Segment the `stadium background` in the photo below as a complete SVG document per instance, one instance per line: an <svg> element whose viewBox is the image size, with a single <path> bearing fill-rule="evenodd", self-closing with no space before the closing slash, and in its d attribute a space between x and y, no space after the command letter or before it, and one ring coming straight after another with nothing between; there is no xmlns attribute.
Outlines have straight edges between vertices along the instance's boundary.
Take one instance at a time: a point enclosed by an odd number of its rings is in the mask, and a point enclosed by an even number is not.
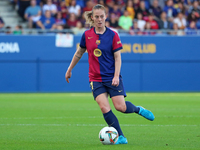
<svg viewBox="0 0 200 150"><path fill-rule="evenodd" d="M122 56L123 63L122 70L122 74L126 90L130 92L185 92L200 91L200 80L199 76L200 60L199 42L200 38L199 33L199 24L200 12L199 1L187 0L166 0L168 1L146 0L142 1L138 0L127 0L129 1L118 0L114 1L110 0L103 1L91 0L86 1L78 0L69 1L51 0L45 1L41 0L35 1L34 7L39 6L41 13L41 18L45 17L45 10L49 9L51 12L51 19L55 21L51 25L41 30L37 23L30 27L27 19L24 15L32 16L30 12L26 10L32 7L32 1L14 0L9 1L3 0L1 3L1 9L0 14L1 18L0 47L0 63L1 69L0 88L0 92L89 92L87 54L84 55L80 62L73 71L73 76L69 85L64 81L64 75L79 42L81 37L81 33L89 27L84 23L83 15L84 11L89 10L97 3L101 3L106 7L107 15L107 26L108 26L119 33L123 45ZM58 34L66 35L65 33L72 35L71 47L62 47L56 46L56 39ZM17 17L19 22L12 22L12 13L18 13ZM141 22L137 15L142 14L142 21L146 23L143 28ZM70 18L72 14L76 14L76 18L73 22ZM161 16L164 11L166 20L165 22ZM61 20L57 18L57 14L62 13ZM145 28L149 22L152 28ZM67 10L64 16L63 11L64 7ZM180 12L183 16L182 21L179 16ZM128 22L127 17L131 22L127 29ZM192 22L195 23L195 28L191 27ZM178 29L172 28L177 23ZM82 27L77 26L81 21ZM124 12L128 11L128 17ZM53 24L57 27L52 28ZM151 19L153 15L153 22ZM125 22L120 20L126 20ZM178 26L182 22L180 27Z"/></svg>
<svg viewBox="0 0 200 150"><path fill-rule="evenodd" d="M120 123L122 129L129 142L127 145L109 146L102 145L98 138L98 133L103 127L107 126L103 119L101 112L91 94L88 81L88 71L87 52L74 69L72 77L69 84L65 81L64 74L79 43L82 32L88 27L82 21L84 28L74 27L72 22L71 26L59 25L59 23L67 23L70 12L64 20L56 20L57 28L52 30L47 29L40 30L34 26L30 28L27 20L23 18L24 6L29 7L29 0L0 0L0 118L0 149L3 150L65 150L72 149L81 150L85 149L90 150L103 150L112 149L119 150L123 149L130 150L134 149L151 150L164 150L168 149L175 150L199 150L200 145L199 141L200 121L200 78L200 57L199 44L200 38L199 25L199 1L189 0L169 0L170 8L166 7L167 21L165 26L157 13L153 14L151 10L161 10L150 8L153 0L144 0L146 9L144 14L148 9L151 13L141 20L137 18L131 19L132 24L129 30L124 30L115 23L110 24L111 28L115 30L117 29L123 44L122 57L122 74L126 91L128 91L126 100L130 101L136 105L140 105L151 110L156 117L153 123L136 114L126 115L115 110L113 105L110 103L113 111L116 115ZM69 40L65 40L64 44L72 44L72 47L58 47L57 42L57 35L65 35L66 31L69 37L73 38L73 42ZM117 11L116 14L122 15L125 9L127 0L114 0L122 12ZM172 10L176 12L183 12L186 22L179 27L180 23L176 13L167 10ZM131 14L137 13L137 7L141 0L133 0L135 6L127 8ZM78 0L76 1L81 7L81 15L87 2L88 1ZM101 1L98 2L104 2L111 11L114 5L112 0ZM168 2L164 0L158 0L162 12ZM116 16L110 14L106 23L109 26L109 21L116 21ZM41 7L45 4L45 0L37 0L37 4ZM141 25L145 23L146 27L144 31L137 27L137 23ZM71 3L67 0L63 3L68 5L63 9L69 9ZM98 0L89 0L89 5L97 4ZM153 15L153 22L146 19ZM195 3L198 8L193 9ZM151 30L149 24L153 25ZM79 17L80 21L84 20ZM56 4L56 0L52 1Z"/></svg>

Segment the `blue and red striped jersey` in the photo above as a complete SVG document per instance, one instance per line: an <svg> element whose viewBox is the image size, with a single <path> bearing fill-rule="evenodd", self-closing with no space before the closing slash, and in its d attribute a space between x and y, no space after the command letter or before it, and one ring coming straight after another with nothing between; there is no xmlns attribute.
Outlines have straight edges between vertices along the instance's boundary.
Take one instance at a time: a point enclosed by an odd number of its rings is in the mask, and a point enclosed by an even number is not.
<svg viewBox="0 0 200 150"><path fill-rule="evenodd" d="M112 81L113 77L114 77L115 67L114 52L115 52L122 49L122 44L119 37L117 33L110 29L106 27L106 31L102 34L98 34L95 32L95 28L94 27L84 32L81 39L80 46L82 48L86 48L88 53L89 71L89 81L103 82Z"/></svg>

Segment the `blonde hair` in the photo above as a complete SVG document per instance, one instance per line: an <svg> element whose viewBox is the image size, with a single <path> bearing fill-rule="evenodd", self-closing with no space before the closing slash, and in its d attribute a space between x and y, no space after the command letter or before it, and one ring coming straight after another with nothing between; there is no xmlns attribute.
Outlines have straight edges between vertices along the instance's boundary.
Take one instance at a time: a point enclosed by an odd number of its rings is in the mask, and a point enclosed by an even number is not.
<svg viewBox="0 0 200 150"><path fill-rule="evenodd" d="M92 10L92 11L86 11L84 14L84 16L86 20L86 24L90 24L90 28L92 26L94 26L94 22L91 17L93 15L93 11L96 10L97 9L101 9L105 11L106 14L106 10L104 6L99 4L98 4L94 6Z"/></svg>

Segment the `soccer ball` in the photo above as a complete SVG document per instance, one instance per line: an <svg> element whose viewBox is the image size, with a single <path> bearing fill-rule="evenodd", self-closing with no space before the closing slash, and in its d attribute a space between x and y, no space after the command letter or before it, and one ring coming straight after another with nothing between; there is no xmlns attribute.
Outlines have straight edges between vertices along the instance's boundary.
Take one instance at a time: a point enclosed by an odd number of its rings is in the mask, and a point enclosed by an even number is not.
<svg viewBox="0 0 200 150"><path fill-rule="evenodd" d="M99 138L102 144L107 145L115 144L117 142L119 134L118 136L118 134L117 130L113 127L104 127L99 133Z"/></svg>

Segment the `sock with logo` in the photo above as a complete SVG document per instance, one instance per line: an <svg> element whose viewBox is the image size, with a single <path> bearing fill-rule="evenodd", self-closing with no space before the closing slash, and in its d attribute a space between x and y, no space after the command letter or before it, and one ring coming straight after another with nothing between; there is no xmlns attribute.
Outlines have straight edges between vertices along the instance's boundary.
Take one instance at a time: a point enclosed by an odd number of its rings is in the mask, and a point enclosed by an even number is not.
<svg viewBox="0 0 200 150"><path fill-rule="evenodd" d="M125 112L123 113L139 113L140 108L138 107L137 107L130 102L128 101L124 102L126 103L126 108L127 108Z"/></svg>
<svg viewBox="0 0 200 150"><path fill-rule="evenodd" d="M121 135L124 136L119 124L117 117L113 114L112 110L111 110L107 113L103 114L104 118L108 125L115 128L118 132L119 136Z"/></svg>

